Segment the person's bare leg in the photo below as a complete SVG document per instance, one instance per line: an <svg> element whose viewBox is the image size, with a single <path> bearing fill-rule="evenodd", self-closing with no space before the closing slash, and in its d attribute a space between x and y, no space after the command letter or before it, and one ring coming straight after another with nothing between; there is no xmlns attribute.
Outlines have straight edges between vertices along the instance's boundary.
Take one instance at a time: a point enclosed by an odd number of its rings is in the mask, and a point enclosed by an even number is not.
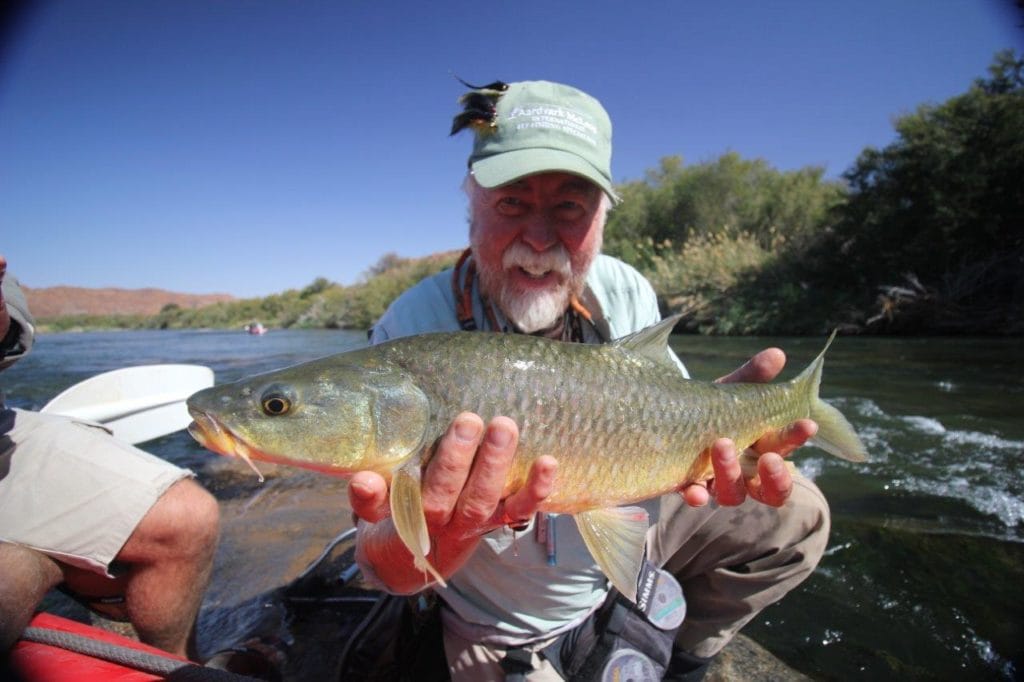
<svg viewBox="0 0 1024 682"><path fill-rule="evenodd" d="M0 654L10 649L19 638L46 592L59 583L62 578L61 568L53 559L37 551L18 545L0 542L0 608Z"/></svg>
<svg viewBox="0 0 1024 682"><path fill-rule="evenodd" d="M117 580L124 583L124 612L143 642L176 654L194 658L195 648L193 639L196 617L209 581L218 534L219 514L216 500L192 479L184 479L171 486L143 518L115 559L127 567L126 575ZM72 590L87 595L101 594L96 585L96 576L75 575L73 570L65 570L65 577Z"/></svg>
<svg viewBox="0 0 1024 682"><path fill-rule="evenodd" d="M142 641L174 653L191 657L195 655L193 638L196 618L211 575L213 559L219 531L219 510L215 499L192 479L186 479L175 484L162 496L138 526L116 558L131 565L125 597L128 615Z"/></svg>

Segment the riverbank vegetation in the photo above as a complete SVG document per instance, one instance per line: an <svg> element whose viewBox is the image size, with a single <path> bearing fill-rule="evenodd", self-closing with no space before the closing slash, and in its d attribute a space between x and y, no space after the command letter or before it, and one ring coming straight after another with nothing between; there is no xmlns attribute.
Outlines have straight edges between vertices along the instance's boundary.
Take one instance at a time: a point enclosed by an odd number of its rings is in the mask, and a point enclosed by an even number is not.
<svg viewBox="0 0 1024 682"><path fill-rule="evenodd" d="M836 326L877 333L1024 334L1024 59L1004 51L996 56L987 78L976 81L967 92L940 104L925 104L896 120L896 140L883 149L866 148L838 183L826 181L820 168L778 173L765 163L728 154L712 162L687 167L677 158L667 158L643 180L621 187L625 202L610 218L606 250L636 264L653 282L667 311L683 312L688 329L708 333L819 333Z"/></svg>
<svg viewBox="0 0 1024 682"><path fill-rule="evenodd" d="M839 180L825 180L823 168L777 171L766 161L730 152L714 160L687 166L680 157L666 157L642 179L618 187L625 201L609 215L604 250L635 265L653 282L665 312L681 312L686 330L711 334L818 334L836 326L865 333L1024 334L1024 58L1006 50L996 55L987 78L978 79L965 93L940 104L927 103L895 120L896 140L882 149L866 148ZM122 326L134 328L240 327L255 319L270 327L368 328L395 296L416 281L453 264L457 252L415 258L386 255L354 285L341 286L320 277L307 287L264 298L216 304L193 310L168 306L153 318L58 319L45 321L50 330L87 326Z"/></svg>

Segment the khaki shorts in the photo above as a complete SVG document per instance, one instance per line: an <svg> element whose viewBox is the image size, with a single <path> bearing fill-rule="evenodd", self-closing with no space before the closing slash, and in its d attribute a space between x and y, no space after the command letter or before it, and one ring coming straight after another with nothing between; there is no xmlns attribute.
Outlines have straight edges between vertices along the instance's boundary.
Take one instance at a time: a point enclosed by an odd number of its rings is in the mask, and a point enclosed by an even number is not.
<svg viewBox="0 0 1024 682"><path fill-rule="evenodd" d="M15 422L12 430L0 437L0 541L15 543L36 549L64 563L109 575L108 568L135 528L161 495L173 484L193 474L113 437L101 425L15 409Z"/></svg>

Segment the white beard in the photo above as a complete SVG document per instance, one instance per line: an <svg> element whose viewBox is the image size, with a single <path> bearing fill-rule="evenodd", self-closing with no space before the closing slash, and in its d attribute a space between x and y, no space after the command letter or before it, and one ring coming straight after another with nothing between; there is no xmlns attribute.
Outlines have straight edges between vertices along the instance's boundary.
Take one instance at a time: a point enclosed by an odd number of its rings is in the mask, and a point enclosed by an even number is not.
<svg viewBox="0 0 1024 682"><path fill-rule="evenodd" d="M573 260L562 245L557 245L551 249L539 254L520 242L514 242L503 254L502 267L497 269L478 262L477 266L483 293L491 298L508 319L522 332L531 333L552 327L567 310L572 296L581 294L584 285L586 274L600 245L589 253L581 253ZM522 289L516 286L503 273L518 268L538 275L549 272L557 273L557 282L545 290ZM477 251L475 240L477 230L471 230L471 245Z"/></svg>
<svg viewBox="0 0 1024 682"><path fill-rule="evenodd" d="M508 287L504 287L496 302L508 318L519 329L528 334L552 327L569 306L570 294L567 287L560 286L556 289L528 293L522 292L505 295Z"/></svg>

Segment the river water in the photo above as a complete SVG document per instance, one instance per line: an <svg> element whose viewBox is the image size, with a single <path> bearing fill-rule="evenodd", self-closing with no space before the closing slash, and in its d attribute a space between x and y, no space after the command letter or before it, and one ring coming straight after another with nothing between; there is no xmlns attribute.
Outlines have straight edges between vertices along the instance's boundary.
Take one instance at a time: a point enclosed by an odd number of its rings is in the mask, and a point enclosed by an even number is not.
<svg viewBox="0 0 1024 682"><path fill-rule="evenodd" d="M769 608L744 631L789 664L815 679L1015 679L1024 674L1024 554L1024 342L1020 339L838 338L827 357L821 394L845 413L865 441L872 460L861 465L840 461L810 447L798 452L793 461L822 488L832 506L833 530L827 554L815 574L782 602ZM351 526L342 480L261 464L268 480L261 485L244 464L210 454L182 432L143 444L145 449L193 470L221 501L224 527L213 578L199 622L205 654L231 645L257 627L270 605L263 595L300 574L331 539ZM43 335L31 355L0 376L10 404L36 409L66 387L102 371L138 364L180 362L211 365L220 383L363 345L365 333L321 330L274 330L261 337L234 331L99 332ZM758 349L774 344L786 350L791 360L784 377L792 376L819 352L823 338L732 338L673 336L672 344L696 378L709 379L729 372Z"/></svg>

